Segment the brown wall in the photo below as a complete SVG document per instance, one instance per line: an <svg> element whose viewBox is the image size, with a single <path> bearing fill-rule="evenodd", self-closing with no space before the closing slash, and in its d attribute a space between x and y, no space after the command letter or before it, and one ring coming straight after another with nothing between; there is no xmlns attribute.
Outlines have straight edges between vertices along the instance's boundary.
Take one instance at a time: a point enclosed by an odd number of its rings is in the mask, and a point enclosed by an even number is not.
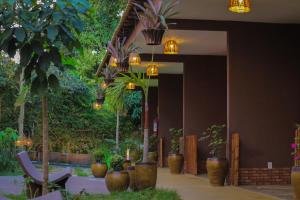
<svg viewBox="0 0 300 200"><path fill-rule="evenodd" d="M300 120L300 36L300 26L271 24L259 24L251 23L232 28L228 33L229 55L229 72L228 76L229 82L229 133L236 132L240 133L241 140L240 155L240 165L242 168L267 167L267 162L272 161L274 168L289 167L292 165L290 144L292 141L295 123Z"/></svg>
<svg viewBox="0 0 300 200"><path fill-rule="evenodd" d="M170 148L170 137L169 128L182 128L183 120L182 121L183 113L183 102L182 104L183 96L183 80L181 75L161 74L163 75L159 75L159 87L158 91L159 107L159 136L165 138L169 138L164 141L164 164L167 165L167 158Z"/></svg>
<svg viewBox="0 0 300 200"><path fill-rule="evenodd" d="M227 118L226 106L227 108L226 95L226 57L222 56L192 56L186 59L184 67L184 131L185 135L196 134L201 137L202 132L206 130L206 128L213 124L226 124ZM199 161L198 165L201 165L200 160L205 160L208 154L207 144L203 142L199 142L198 147L198 157Z"/></svg>

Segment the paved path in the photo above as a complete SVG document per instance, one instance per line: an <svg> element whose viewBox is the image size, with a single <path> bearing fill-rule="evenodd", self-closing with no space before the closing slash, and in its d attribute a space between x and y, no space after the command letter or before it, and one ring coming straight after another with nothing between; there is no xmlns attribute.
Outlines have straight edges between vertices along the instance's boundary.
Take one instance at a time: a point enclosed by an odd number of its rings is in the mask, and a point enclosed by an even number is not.
<svg viewBox="0 0 300 200"><path fill-rule="evenodd" d="M238 187L232 187L228 186L222 187L213 187L209 185L207 178L202 177L198 177L190 175L171 175L168 169L159 169L158 172L157 188L165 188L172 189L176 190L183 199L184 200L278 200L279 198L274 197L259 193L251 191ZM98 179L90 177L82 177L74 176L67 181L66 187L69 192L73 194L77 194L84 190L85 192L93 194L98 193L102 193L107 194L108 192L106 188L104 179ZM23 183L23 177L6 177L2 176L0 179L0 193L5 193L20 194L24 188Z"/></svg>
<svg viewBox="0 0 300 200"><path fill-rule="evenodd" d="M210 186L207 179L202 177L198 177L190 175L170 175L168 169L160 169L158 177L158 188L168 188L175 189L181 196L183 200L279 200L279 198L274 197L254 192L237 187L232 187L228 186L222 187L214 187Z"/></svg>

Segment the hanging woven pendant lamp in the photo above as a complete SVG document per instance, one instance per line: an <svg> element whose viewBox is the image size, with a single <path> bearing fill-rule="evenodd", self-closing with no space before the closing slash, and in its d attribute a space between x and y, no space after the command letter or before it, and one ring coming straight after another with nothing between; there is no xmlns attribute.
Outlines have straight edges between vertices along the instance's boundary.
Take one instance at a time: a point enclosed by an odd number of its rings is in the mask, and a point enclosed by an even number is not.
<svg viewBox="0 0 300 200"><path fill-rule="evenodd" d="M156 64L152 63L148 65L147 70L146 72L147 76L158 76L158 66Z"/></svg>
<svg viewBox="0 0 300 200"><path fill-rule="evenodd" d="M134 52L135 53L130 53L129 60L129 65L132 66L137 66L141 65L141 58L139 54Z"/></svg>

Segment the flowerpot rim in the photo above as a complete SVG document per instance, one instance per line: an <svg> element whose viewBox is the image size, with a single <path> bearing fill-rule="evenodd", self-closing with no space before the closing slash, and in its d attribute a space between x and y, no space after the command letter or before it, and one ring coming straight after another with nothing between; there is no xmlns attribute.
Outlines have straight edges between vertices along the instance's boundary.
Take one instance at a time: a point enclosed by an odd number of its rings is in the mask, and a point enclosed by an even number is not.
<svg viewBox="0 0 300 200"><path fill-rule="evenodd" d="M300 173L300 167L294 166L292 167L292 171L299 171Z"/></svg>
<svg viewBox="0 0 300 200"><path fill-rule="evenodd" d="M227 161L227 159L225 158L211 157L206 159L208 160L206 161Z"/></svg>
<svg viewBox="0 0 300 200"><path fill-rule="evenodd" d="M148 165L152 166L153 165L157 165L157 163L153 162L148 162L150 161L146 162L141 162L134 164L137 166L144 166Z"/></svg>
<svg viewBox="0 0 300 200"><path fill-rule="evenodd" d="M125 160L124 163L131 163L131 160Z"/></svg>
<svg viewBox="0 0 300 200"><path fill-rule="evenodd" d="M183 154L179 153L169 153L168 156L183 156Z"/></svg>
<svg viewBox="0 0 300 200"><path fill-rule="evenodd" d="M96 162L92 164L99 165L106 165L106 166L108 165L104 162Z"/></svg>
<svg viewBox="0 0 300 200"><path fill-rule="evenodd" d="M114 174L112 173L119 174L127 174L129 173L125 170L117 171L111 170L106 173L110 174Z"/></svg>
<svg viewBox="0 0 300 200"><path fill-rule="evenodd" d="M145 28L141 31L155 30L156 31L165 31L168 29L156 28Z"/></svg>
<svg viewBox="0 0 300 200"><path fill-rule="evenodd" d="M127 169L127 171L134 171L135 170L135 166L129 166Z"/></svg>

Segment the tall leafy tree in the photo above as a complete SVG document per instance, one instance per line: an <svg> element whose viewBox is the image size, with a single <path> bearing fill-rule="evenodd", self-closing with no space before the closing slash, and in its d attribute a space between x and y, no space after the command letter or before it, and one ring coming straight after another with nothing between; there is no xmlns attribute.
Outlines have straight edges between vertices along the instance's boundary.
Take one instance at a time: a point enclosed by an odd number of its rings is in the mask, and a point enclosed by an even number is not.
<svg viewBox="0 0 300 200"><path fill-rule="evenodd" d="M42 122L43 144L43 174L44 178L43 187L43 194L48 193L48 102L47 98L48 90L59 87L59 81L55 73L51 73L50 66L53 66L62 71L66 67L62 62L62 53L71 52L76 48L80 48L80 43L74 34L83 31L83 24L79 15L85 14L90 6L86 0L49 0L45 1L29 0L2 0L0 3L0 49L7 53L10 57L14 57L18 49L20 52L20 71L24 70L24 78L26 83L31 85L31 92L40 96L42 103Z"/></svg>

